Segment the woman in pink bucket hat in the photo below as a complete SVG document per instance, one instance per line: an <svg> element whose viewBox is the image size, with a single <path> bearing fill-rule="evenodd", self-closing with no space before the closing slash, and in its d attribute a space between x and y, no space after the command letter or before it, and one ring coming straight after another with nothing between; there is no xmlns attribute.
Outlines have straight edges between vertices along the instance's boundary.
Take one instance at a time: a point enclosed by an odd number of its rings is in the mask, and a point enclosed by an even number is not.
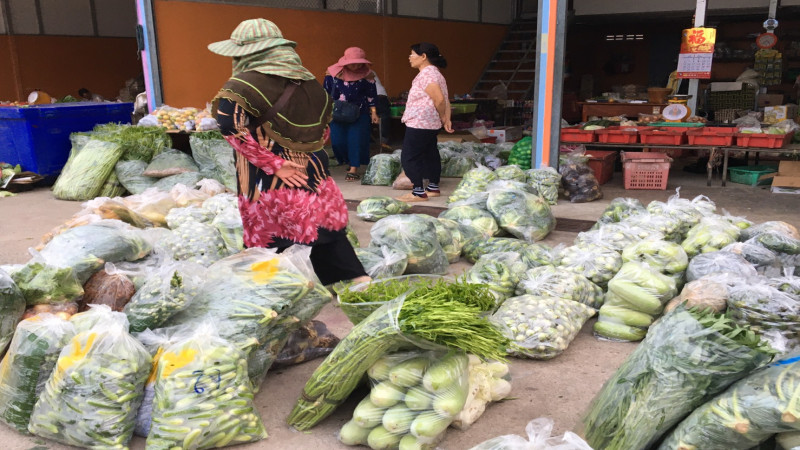
<svg viewBox="0 0 800 450"><path fill-rule="evenodd" d="M220 125L220 130L234 149L234 159L237 175L238 203L244 227L244 243L246 247L276 248L281 251L295 244L312 246L310 259L315 272L324 285L346 280L361 282L370 280L347 238L348 211L342 193L330 175L327 155L323 148L327 128L331 119L332 101L318 81L302 64L294 48L296 44L283 38L281 32L275 24L265 19L250 19L239 24L228 39L207 46L212 52L233 58L233 75L216 95L212 109Z"/></svg>
<svg viewBox="0 0 800 450"><path fill-rule="evenodd" d="M343 56L334 64L328 67L323 86L335 102L333 117L331 124L331 142L334 154L340 164L349 164L349 169L346 175L346 181L357 181L360 177L358 170L361 164L369 164L369 146L372 123L377 124L379 120L376 110L377 91L370 64L363 49L356 47L346 48Z"/></svg>

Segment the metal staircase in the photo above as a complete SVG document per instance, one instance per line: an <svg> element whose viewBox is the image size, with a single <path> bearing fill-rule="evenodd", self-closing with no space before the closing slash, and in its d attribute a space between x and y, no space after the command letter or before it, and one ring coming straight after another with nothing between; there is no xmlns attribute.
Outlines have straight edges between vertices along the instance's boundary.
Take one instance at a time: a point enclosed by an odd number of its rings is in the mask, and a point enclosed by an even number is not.
<svg viewBox="0 0 800 450"><path fill-rule="evenodd" d="M531 98L535 75L537 23L535 19L520 19L511 24L507 34L473 88L471 94L474 98L487 98L494 87L502 83L507 89L508 100L523 100Z"/></svg>

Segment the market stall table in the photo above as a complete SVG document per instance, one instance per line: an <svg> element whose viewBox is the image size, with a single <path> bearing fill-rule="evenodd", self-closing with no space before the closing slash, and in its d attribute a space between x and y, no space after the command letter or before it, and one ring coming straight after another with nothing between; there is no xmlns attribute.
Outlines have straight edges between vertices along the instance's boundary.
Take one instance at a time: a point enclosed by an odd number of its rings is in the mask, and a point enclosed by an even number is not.
<svg viewBox="0 0 800 450"><path fill-rule="evenodd" d="M729 154L732 151L743 151L756 153L756 164L758 164L758 154L761 153L775 154L777 155L788 152L796 152L800 151L800 144L790 144L785 147L776 149L772 148L761 148L749 147L745 148L737 147L727 147L723 148L723 158L722 186L726 186L728 166Z"/></svg>
<svg viewBox="0 0 800 450"><path fill-rule="evenodd" d="M639 113L646 114L660 114L662 110L668 104L656 103L635 103L613 102L578 102L582 111L582 122L587 121L589 116L610 117L623 115L630 118L637 118Z"/></svg>

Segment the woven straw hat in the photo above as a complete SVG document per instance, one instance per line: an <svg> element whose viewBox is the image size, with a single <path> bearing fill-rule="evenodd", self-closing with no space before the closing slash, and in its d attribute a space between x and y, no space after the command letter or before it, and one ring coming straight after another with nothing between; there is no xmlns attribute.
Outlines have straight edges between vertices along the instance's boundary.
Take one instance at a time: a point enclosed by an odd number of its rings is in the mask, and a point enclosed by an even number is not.
<svg viewBox="0 0 800 450"><path fill-rule="evenodd" d="M227 40L213 43L208 45L208 49L213 52L224 56L235 57L239 57L248 55L271 48L284 45L296 46L296 42L284 39L280 30L273 22L261 18L246 20L240 23L231 34L231 38Z"/></svg>

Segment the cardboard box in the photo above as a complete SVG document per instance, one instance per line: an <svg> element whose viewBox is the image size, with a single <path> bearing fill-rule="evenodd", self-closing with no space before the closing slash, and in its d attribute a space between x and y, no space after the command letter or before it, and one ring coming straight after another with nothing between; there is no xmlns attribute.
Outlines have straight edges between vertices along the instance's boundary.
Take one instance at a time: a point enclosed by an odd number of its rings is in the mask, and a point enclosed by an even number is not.
<svg viewBox="0 0 800 450"><path fill-rule="evenodd" d="M764 110L764 123L774 124L797 116L798 106L794 104L788 104L790 105L774 106L767 106Z"/></svg>
<svg viewBox="0 0 800 450"><path fill-rule="evenodd" d="M772 193L795 193L800 192L800 161L781 161L779 164L777 173L766 174L759 177L759 181L771 178L772 180Z"/></svg>
<svg viewBox="0 0 800 450"><path fill-rule="evenodd" d="M760 108L771 106L782 105L784 100L784 94L759 94L757 97L757 106Z"/></svg>
<svg viewBox="0 0 800 450"><path fill-rule="evenodd" d="M502 127L497 127L487 130L488 136L492 136L497 138L496 143L504 143L504 142L517 140L522 138L522 134L523 130L521 126L506 126Z"/></svg>

